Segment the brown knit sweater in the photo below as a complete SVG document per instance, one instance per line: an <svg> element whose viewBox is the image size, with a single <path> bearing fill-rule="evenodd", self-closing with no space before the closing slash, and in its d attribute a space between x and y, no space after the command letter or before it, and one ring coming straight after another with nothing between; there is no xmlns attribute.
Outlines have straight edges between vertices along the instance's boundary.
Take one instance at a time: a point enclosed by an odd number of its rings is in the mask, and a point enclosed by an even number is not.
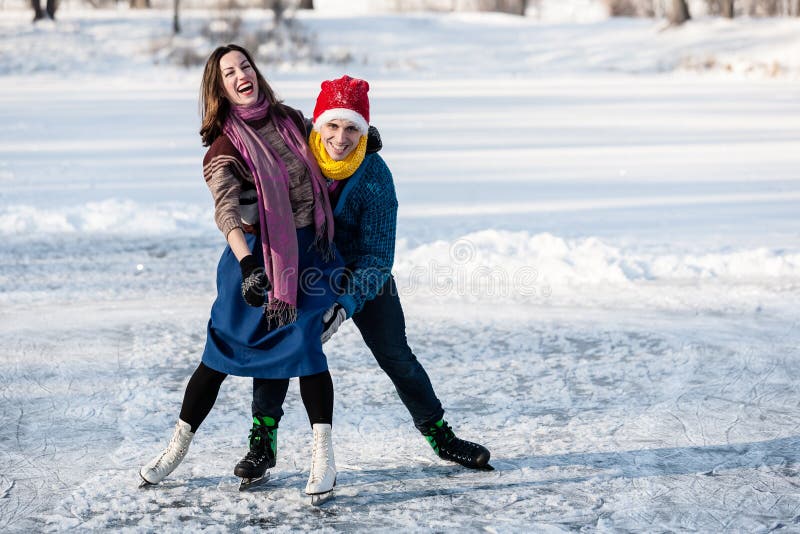
<svg viewBox="0 0 800 534"><path fill-rule="evenodd" d="M223 134L214 141L206 153L203 163L203 175L214 201L215 209L215 221L220 230L226 237L232 229L249 227L251 224L257 226L257 217L252 199L256 197L254 179L243 158L228 137ZM248 122L276 151L283 161L289 175L289 193L296 229L313 223L313 192L310 173L301 160L296 157L277 131L272 121L266 118L261 120ZM306 132L301 112L287 106L280 105L295 122L300 132ZM243 224L243 213L247 221Z"/></svg>

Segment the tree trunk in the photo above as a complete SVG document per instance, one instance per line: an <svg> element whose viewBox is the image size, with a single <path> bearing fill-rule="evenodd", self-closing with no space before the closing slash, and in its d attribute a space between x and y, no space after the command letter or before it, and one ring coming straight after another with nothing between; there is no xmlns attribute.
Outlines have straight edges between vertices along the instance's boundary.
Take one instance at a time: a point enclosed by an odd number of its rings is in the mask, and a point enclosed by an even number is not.
<svg viewBox="0 0 800 534"><path fill-rule="evenodd" d="M672 3L673 7L670 16L670 22L675 25L680 25L687 21L691 19L688 7L685 0L673 0Z"/></svg>
<svg viewBox="0 0 800 534"><path fill-rule="evenodd" d="M150 0L130 0L129 3L130 8L135 9L151 8L150 2Z"/></svg>
<svg viewBox="0 0 800 534"><path fill-rule="evenodd" d="M314 9L313 0L301 0L298 6L298 9L305 9L312 10Z"/></svg>
<svg viewBox="0 0 800 534"><path fill-rule="evenodd" d="M174 9L173 18L173 31L175 35L179 34L180 32L179 12L179 8L180 0L174 0L173 5Z"/></svg>
<svg viewBox="0 0 800 534"><path fill-rule="evenodd" d="M272 0L265 2L265 7L272 9L274 17L274 23L276 27L281 25L282 21L284 17L284 13L287 7L285 4L285 0Z"/></svg>
<svg viewBox="0 0 800 534"><path fill-rule="evenodd" d="M794 16L800 17L800 0L797 0L796 2L794 14L796 15Z"/></svg>
<svg viewBox="0 0 800 534"><path fill-rule="evenodd" d="M722 16L729 19L734 19L734 0L721 0L722 8Z"/></svg>

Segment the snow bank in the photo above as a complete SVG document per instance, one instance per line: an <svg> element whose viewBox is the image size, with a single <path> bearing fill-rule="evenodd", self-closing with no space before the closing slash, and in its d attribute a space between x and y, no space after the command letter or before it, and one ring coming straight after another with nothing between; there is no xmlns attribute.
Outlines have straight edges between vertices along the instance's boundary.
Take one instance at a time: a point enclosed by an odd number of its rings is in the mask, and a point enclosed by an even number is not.
<svg viewBox="0 0 800 534"><path fill-rule="evenodd" d="M800 20L795 18L765 19L697 18L678 28L667 28L663 22L645 19L607 19L597 13L597 4L574 2L568 4L546 3L526 17L493 13L354 14L358 9L347 11L322 9L298 12L298 18L307 29L311 51L300 59L280 51L269 68L284 72L312 71L324 76L333 69L358 70L360 75L370 77L394 74L427 78L449 76L472 78L487 75L510 77L618 72L631 73L654 73L678 71L708 71L752 77L794 77L800 73ZM182 15L183 32L179 38L172 37L170 10L129 11L71 9L62 11L57 25L31 25L28 11L12 12L0 23L0 76L49 72L71 77L97 74L141 72L157 63L172 62L178 65L200 61L217 43L205 35L215 12L185 11ZM259 10L238 11L244 33L252 33L271 25L270 13ZM102 44L113 37L114 47Z"/></svg>
<svg viewBox="0 0 800 534"><path fill-rule="evenodd" d="M78 234L97 235L101 234L122 235L166 235L178 230L185 233L196 231L207 231L214 227L212 210L188 204L158 204L148 205L128 200L109 199L104 201L87 203L62 209L42 209L29 205L0 206L0 236L28 236L49 237L67 234Z"/></svg>
<svg viewBox="0 0 800 534"><path fill-rule="evenodd" d="M684 282L705 280L769 282L785 278L800 279L800 251L763 248L715 251L704 254L656 252L646 253L634 248L615 246L595 237L567 239L548 233L488 229L467 234L452 240L438 240L412 247L404 238L397 243L395 269L407 290L423 285L436 292L438 283L457 284L453 289L491 296L493 290L513 291L522 297L547 294L553 287L625 285L641 282L662 281ZM139 203L129 200L110 199L61 209L41 209L28 205L0 206L0 236L46 239L74 235L84 238L118 236L148 238L215 232L212 209L184 203Z"/></svg>
<svg viewBox="0 0 800 534"><path fill-rule="evenodd" d="M449 75L471 78L488 74L510 77L618 72L639 74L681 71L709 71L762 78L796 75L800 70L800 20L791 18L777 19L737 19L730 21L717 18L697 19L678 28L667 27L665 22L645 19L609 19L592 23L574 24L541 22L532 17L522 18L509 15L478 13L460 13L445 15L418 14L403 16L389 15L348 18L348 32L339 31L342 19L303 14L303 21L318 34L321 48L337 47L365 66L379 69L382 74L393 72L439 77ZM390 35L382 46L363 47L363 43L373 41L376 27L384 27ZM454 49L460 59L453 61Z"/></svg>
<svg viewBox="0 0 800 534"><path fill-rule="evenodd" d="M416 304L510 304L558 306L653 308L673 310L697 309L736 310L757 308L771 299L800 287L800 249L729 247L702 252L681 249L670 243L648 244L624 244L595 237L565 238L551 233L486 229L447 239L438 239L412 246L406 238L398 240L393 271L404 300ZM97 286L93 295L98 298L106 286L124 285L124 293L204 291L223 243L215 227L211 210L177 203L145 205L131 201L109 200L58 210L40 210L30 206L14 206L0 210L0 233L10 250L35 250L30 258L21 260L15 279L26 276L23 266L32 261L54 264L48 271L48 299L55 298L55 290L68 299L78 298L73 292ZM82 272L87 268L81 260L87 245L99 255L115 259L100 272ZM39 297L0 278L0 286L7 286L7 301L35 301ZM168 241L172 259L164 265L150 257L150 248L165 247ZM180 268L194 273L192 281L176 283L170 276L177 260ZM138 252L124 251L120 257L116 243L121 236ZM83 281L78 284L69 266L74 263ZM123 278L105 279L112 271ZM148 267L144 278L140 264ZM59 251L52 259L50 249Z"/></svg>
<svg viewBox="0 0 800 534"><path fill-rule="evenodd" d="M512 232L496 230L486 230L465 235L454 241L438 241L410 249L404 240L398 244L395 268L399 282L406 290L415 291L422 287L441 296L453 295L476 298L501 296L516 299L548 298L555 292L580 294L582 289L606 291L613 294L612 287L624 289L654 282L677 284L716 282L730 284L747 283L772 285L777 282L800 282L800 252L762 248L743 250L724 250L705 254L647 253L610 245L597 238L566 239L547 233Z"/></svg>

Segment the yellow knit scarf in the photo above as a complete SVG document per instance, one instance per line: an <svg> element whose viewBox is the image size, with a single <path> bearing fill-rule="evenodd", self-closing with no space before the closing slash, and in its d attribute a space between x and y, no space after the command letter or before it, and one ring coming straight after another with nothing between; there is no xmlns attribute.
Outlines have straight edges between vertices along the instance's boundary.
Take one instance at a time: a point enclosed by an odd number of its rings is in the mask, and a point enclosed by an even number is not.
<svg viewBox="0 0 800 534"><path fill-rule="evenodd" d="M353 175L363 161L366 154L367 136L361 136L357 146L344 160L336 161L331 158L324 146L322 138L316 130L311 132L309 143L310 148L324 176L330 179L337 180L341 180L349 177Z"/></svg>

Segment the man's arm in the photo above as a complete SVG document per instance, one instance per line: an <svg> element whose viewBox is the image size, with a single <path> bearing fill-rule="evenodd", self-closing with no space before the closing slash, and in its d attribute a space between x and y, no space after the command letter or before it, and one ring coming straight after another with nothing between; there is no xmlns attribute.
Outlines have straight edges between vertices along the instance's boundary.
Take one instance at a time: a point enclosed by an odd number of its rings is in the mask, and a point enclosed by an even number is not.
<svg viewBox="0 0 800 534"><path fill-rule="evenodd" d="M365 203L366 207L362 212L358 221L359 231L359 254L355 261L349 265L351 272L347 287L347 293L339 298L339 302L345 307L348 317L361 310L365 302L374 298L390 276L394 258L398 202L390 171L382 161L376 171L382 174L376 188L370 188L366 191L370 196Z"/></svg>

